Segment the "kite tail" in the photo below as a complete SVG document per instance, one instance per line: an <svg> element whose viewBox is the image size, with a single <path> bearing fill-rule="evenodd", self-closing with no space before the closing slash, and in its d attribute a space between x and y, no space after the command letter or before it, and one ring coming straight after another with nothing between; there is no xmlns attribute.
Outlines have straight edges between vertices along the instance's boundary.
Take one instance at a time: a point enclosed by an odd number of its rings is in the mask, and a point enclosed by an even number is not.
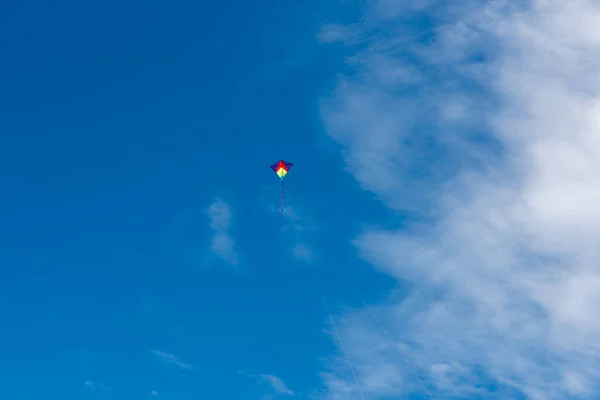
<svg viewBox="0 0 600 400"><path fill-rule="evenodd" d="M282 179L281 184L281 214L283 217L285 213L284 204L284 182Z"/></svg>

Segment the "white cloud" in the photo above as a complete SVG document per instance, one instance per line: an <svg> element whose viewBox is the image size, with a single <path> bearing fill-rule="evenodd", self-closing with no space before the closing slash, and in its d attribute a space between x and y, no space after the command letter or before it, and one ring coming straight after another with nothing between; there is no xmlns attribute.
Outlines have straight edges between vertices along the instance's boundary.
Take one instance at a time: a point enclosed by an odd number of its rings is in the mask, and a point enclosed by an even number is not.
<svg viewBox="0 0 600 400"><path fill-rule="evenodd" d="M279 378L273 375L265 374L259 376L264 382L268 383L276 395L285 396L293 396L296 394L291 390L290 390L284 382Z"/></svg>
<svg viewBox="0 0 600 400"><path fill-rule="evenodd" d="M152 354L164 362L175 365L183 369L191 369L192 367L190 364L183 362L177 357L171 353L169 353L157 350L150 350L151 355Z"/></svg>
<svg viewBox="0 0 600 400"><path fill-rule="evenodd" d="M361 256L395 278L413 285L400 301L391 301L378 309L395 342L387 340L365 312L349 313L339 323L367 397L402 395L424 389L399 357L398 349L434 394L487 398L514 398L516 390L533 399L597 398L600 394L600 319L595 311L600 309L600 165L600 4L586 0L537 0L530 3L460 1L428 10L437 25L435 39L426 44L407 41L405 25L393 22L401 13L387 1L370 2L367 23L381 28L386 38L375 38L353 58L356 74L341 81L336 94L322 108L329 135L343 146L348 168L365 189L375 192L393 211L414 210L434 222L390 231L367 229L355 242ZM336 359L325 376L329 399L359 397ZM490 383L499 387L494 394L485 388ZM404 5L403 12L424 12Z"/></svg>
<svg viewBox="0 0 600 400"><path fill-rule="evenodd" d="M219 199L215 199L208 209L207 213L209 217L209 222L213 235L211 241L211 251L219 256L224 261L229 264L234 266L238 264L238 257L235 248L235 244L230 232L232 215L231 208L228 204Z"/></svg>
<svg viewBox="0 0 600 400"><path fill-rule="evenodd" d="M154 397L158 397L158 392L156 390L152 390L149 394Z"/></svg>

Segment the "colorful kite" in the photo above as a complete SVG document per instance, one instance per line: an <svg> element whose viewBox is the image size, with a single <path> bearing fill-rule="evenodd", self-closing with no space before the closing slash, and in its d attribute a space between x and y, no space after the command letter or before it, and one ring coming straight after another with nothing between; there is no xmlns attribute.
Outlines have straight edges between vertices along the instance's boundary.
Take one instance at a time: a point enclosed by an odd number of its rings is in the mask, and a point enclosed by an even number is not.
<svg viewBox="0 0 600 400"><path fill-rule="evenodd" d="M271 164L271 169L278 175L281 180L281 214L284 215L284 179L291 168L294 164L281 160L280 160L272 165Z"/></svg>

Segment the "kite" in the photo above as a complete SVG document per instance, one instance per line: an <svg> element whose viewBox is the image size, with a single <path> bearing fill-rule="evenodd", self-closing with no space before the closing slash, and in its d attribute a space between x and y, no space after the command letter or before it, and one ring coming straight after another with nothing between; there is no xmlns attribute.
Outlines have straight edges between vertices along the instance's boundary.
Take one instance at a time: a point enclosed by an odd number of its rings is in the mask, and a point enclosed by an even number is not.
<svg viewBox="0 0 600 400"><path fill-rule="evenodd" d="M280 160L272 165L271 164L271 169L278 175L281 181L281 214L284 215L284 179L291 168L294 164L281 160Z"/></svg>

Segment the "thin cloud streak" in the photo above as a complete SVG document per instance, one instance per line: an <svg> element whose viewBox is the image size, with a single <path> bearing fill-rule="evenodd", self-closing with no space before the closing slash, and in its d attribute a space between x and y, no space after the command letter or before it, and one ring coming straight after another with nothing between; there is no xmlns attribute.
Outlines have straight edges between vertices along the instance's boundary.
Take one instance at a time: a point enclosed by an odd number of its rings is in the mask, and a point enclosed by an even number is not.
<svg viewBox="0 0 600 400"><path fill-rule="evenodd" d="M89 389L93 391L102 390L110 390L110 387L108 387L103 384L102 383L90 380L86 380L84 383L84 385L88 387Z"/></svg>
<svg viewBox="0 0 600 400"><path fill-rule="evenodd" d="M277 395L290 396L295 396L295 393L287 387L287 385L279 378L273 375L268 374L260 375L260 378L271 386L271 387Z"/></svg>
<svg viewBox="0 0 600 400"><path fill-rule="evenodd" d="M173 354L157 350L149 350L150 353L155 356L163 362L175 365L183 369L192 369L191 365L181 361L180 359Z"/></svg>
<svg viewBox="0 0 600 400"><path fill-rule="evenodd" d="M270 392L261 397L264 399L273 399L282 396L296 396L297 393L292 390L286 385L282 379L274 375L270 374L262 374L258 375L241 371L237 371L241 375L250 378L254 380L261 385L265 384L269 386Z"/></svg>

